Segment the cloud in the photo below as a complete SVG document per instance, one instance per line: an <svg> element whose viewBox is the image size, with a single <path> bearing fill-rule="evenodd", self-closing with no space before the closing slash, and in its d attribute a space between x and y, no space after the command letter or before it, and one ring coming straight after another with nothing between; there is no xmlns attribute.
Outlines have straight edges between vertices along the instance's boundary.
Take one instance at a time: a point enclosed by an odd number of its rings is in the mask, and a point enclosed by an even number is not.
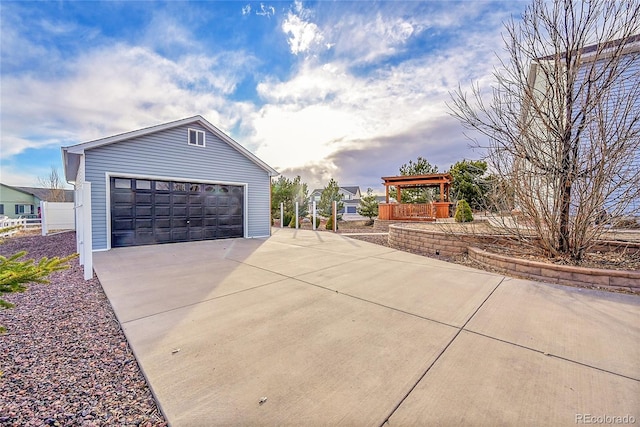
<svg viewBox="0 0 640 427"><path fill-rule="evenodd" d="M375 141L395 135L401 135L420 124L439 121L448 116L448 109L445 103L449 98L448 91L454 89L459 81L488 74L491 70L491 61L484 58L486 51L470 51L462 47L447 54L413 59L392 67L382 68L367 76L360 76L353 73L344 64L336 63L317 65L312 62L305 63L292 78L286 81L265 81L258 86L258 92L266 102L251 119L251 126L255 131L254 139L259 140L257 154L275 166L286 168L293 167L296 162L306 164L320 158L330 158L332 154L344 149L377 149ZM468 63L482 63L486 64L475 68L472 75L469 71ZM403 150L405 145L399 140L397 148ZM442 141L443 146L449 146L448 141Z"/></svg>
<svg viewBox="0 0 640 427"><path fill-rule="evenodd" d="M120 44L91 51L66 64L67 70L65 77L51 81L33 76L21 75L4 77L0 95L3 100L21 99L2 112L3 142L2 157L15 155L29 148L71 144L201 113L222 129L230 129L240 120L242 113L226 100L226 96L231 93L250 59L221 53L219 57L209 57L201 55L187 55L175 61L169 60L146 48L124 44ZM31 127L31 123L38 123L37 127Z"/></svg>
<svg viewBox="0 0 640 427"><path fill-rule="evenodd" d="M265 16L270 18L271 16L275 15L275 8L272 6L266 6L262 3L260 3L260 9L256 10L255 14L259 16Z"/></svg>
<svg viewBox="0 0 640 427"><path fill-rule="evenodd" d="M76 46L68 52L30 35L28 22L17 18L2 26L2 83L0 87L3 174L7 160L27 150L73 144L186 117L201 114L288 177L300 174L310 187L323 187L332 176L342 185L380 186L380 176L396 174L399 166L420 155L444 169L457 160L472 157L459 125L447 114L448 91L471 80L486 79L496 61L493 50L501 44L499 29L504 10L487 12L474 2L465 2L455 8L435 2L317 2L314 9L307 8L297 1L280 20L261 20L259 28L268 27L268 43L256 46L256 55L216 45L218 39L199 39L190 25L200 19L193 11L188 17L161 10L154 12L148 25L140 28L138 36L117 41L104 37L80 48ZM276 11L271 5L243 6L242 15L256 14L271 17ZM237 90L248 82L256 82L257 98L237 101ZM40 25L53 35L76 31L59 21ZM263 49L280 43L285 58L277 57L274 49ZM26 73L19 70L27 63L33 66ZM430 37L439 31L449 36ZM268 63L274 68L259 68ZM433 40L444 40L440 46Z"/></svg>
<svg viewBox="0 0 640 427"><path fill-rule="evenodd" d="M317 47L329 48L330 45L323 43L324 37L318 26L314 23L306 19L310 16L309 11L304 8L301 2L295 2L293 8L288 13L286 18L282 24L282 30L288 37L287 41L293 54L296 55L307 52Z"/></svg>

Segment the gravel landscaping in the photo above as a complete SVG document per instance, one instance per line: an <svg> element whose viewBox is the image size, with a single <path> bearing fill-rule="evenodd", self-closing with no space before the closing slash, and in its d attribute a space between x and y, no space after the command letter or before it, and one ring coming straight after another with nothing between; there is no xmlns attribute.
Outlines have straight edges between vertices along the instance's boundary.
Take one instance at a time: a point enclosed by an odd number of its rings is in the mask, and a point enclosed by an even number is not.
<svg viewBox="0 0 640 427"><path fill-rule="evenodd" d="M82 269L75 258L70 269L54 273L50 278L50 284L31 284L25 293L3 295L2 298L16 305L13 309L0 310L0 325L7 327L7 333L0 335L0 426L167 426L159 410L98 280L84 281ZM75 233L69 232L46 237L31 235L6 238L0 243L0 255L8 256L22 250L28 251L27 257L38 260L42 257L66 256L75 252Z"/></svg>

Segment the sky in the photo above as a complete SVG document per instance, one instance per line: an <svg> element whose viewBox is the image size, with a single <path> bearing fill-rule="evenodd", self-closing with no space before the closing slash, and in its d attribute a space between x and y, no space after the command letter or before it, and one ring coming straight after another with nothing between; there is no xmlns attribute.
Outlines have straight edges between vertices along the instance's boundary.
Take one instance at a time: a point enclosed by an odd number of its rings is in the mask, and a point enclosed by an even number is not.
<svg viewBox="0 0 640 427"><path fill-rule="evenodd" d="M201 115L289 179L299 175L311 189L324 187L332 177L342 186L357 186L383 193L381 176L398 175L400 166L421 156L444 172L458 160L481 158L482 152L471 149L461 124L449 114L450 92L460 86L468 89L473 81L487 88L503 51L503 23L518 18L528 3L519 1L316 1L312 2L230 1L170 2L133 1L15 2L2 0L0 8L0 181L8 185L37 186L54 168L63 176L60 147L71 145L197 115Z"/></svg>

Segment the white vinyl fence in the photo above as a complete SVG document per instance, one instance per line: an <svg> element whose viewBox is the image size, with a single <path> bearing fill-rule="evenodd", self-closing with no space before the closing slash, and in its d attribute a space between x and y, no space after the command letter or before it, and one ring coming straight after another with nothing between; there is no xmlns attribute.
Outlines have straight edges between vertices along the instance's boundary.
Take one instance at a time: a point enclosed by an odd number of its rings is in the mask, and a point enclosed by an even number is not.
<svg viewBox="0 0 640 427"><path fill-rule="evenodd" d="M12 229L0 233L0 237L5 237L11 235L24 228L38 228L41 226L41 222L40 218L9 218L5 216L0 217L0 229L10 228Z"/></svg>
<svg viewBox="0 0 640 427"><path fill-rule="evenodd" d="M45 236L54 231L75 230L75 221L74 202L42 202L40 202L42 222L42 235Z"/></svg>

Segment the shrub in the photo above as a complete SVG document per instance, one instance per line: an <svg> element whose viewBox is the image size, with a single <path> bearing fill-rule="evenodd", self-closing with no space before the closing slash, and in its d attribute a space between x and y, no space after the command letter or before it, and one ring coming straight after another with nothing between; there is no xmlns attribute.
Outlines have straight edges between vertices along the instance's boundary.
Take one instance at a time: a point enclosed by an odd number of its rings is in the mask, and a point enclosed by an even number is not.
<svg viewBox="0 0 640 427"><path fill-rule="evenodd" d="M8 258L0 255L0 296L10 293L23 292L27 290L26 284L31 283L49 283L47 278L51 273L69 268L68 262L72 259L78 256L78 254L73 254L63 258L55 257L50 259L45 256L36 263L34 259L23 261L18 260L28 253L25 251L21 251ZM0 298L0 309L12 308L14 305ZM0 333L7 331L4 327L0 325Z"/></svg>
<svg viewBox="0 0 640 427"><path fill-rule="evenodd" d="M316 221L315 228L318 229L320 227L321 221L320 217L316 216Z"/></svg>
<svg viewBox="0 0 640 427"><path fill-rule="evenodd" d="M292 216L290 221L288 225L291 228L295 228L296 226L296 220L295 216L296 215Z"/></svg>
<svg viewBox="0 0 640 427"><path fill-rule="evenodd" d="M456 222L469 222L473 221L473 215L470 207L468 203L464 200L460 200L457 202L455 215L454 217Z"/></svg>
<svg viewBox="0 0 640 427"><path fill-rule="evenodd" d="M293 216L292 214L288 213L285 212L284 215L283 219L281 219L281 224L282 226L286 226L289 225Z"/></svg>
<svg viewBox="0 0 640 427"><path fill-rule="evenodd" d="M333 230L333 216L330 216L328 220L327 221L326 226L325 226L327 230ZM338 229L338 225L336 223L336 230Z"/></svg>

